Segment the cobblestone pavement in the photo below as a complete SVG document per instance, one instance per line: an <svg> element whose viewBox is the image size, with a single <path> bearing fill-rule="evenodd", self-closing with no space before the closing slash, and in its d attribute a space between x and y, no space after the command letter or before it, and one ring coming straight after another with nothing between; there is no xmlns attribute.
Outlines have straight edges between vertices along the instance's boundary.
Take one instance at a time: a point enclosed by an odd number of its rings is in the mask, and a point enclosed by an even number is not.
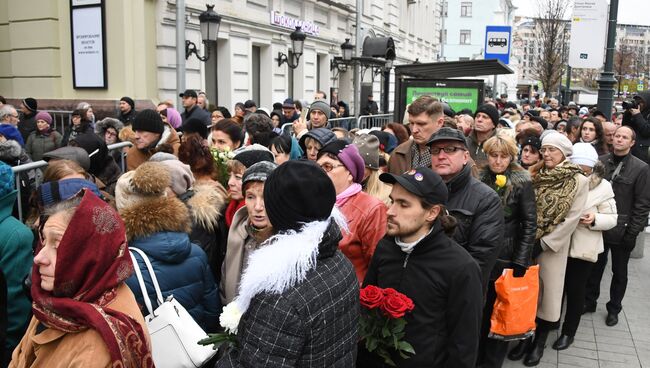
<svg viewBox="0 0 650 368"><path fill-rule="evenodd" d="M645 247L645 257L640 259L631 259L629 265L628 280L628 286L623 303L623 310L619 316L619 322L616 326L610 327L606 326L604 321L607 313L604 305L608 300L611 275L611 269L608 264L601 285L601 294L596 313L583 315L573 345L564 351L553 350L551 346L558 336L560 330L551 332L548 338L543 358L537 367L544 368L558 367L569 368L581 367L610 368L633 368L637 367L650 368L650 236L647 236ZM510 361L506 358L503 368L524 367L523 363Z"/></svg>

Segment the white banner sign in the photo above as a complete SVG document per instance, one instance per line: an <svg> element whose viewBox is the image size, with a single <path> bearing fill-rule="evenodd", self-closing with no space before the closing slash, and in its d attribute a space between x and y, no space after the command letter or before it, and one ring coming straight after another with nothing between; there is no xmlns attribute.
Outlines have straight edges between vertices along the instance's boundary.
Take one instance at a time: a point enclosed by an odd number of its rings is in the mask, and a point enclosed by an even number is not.
<svg viewBox="0 0 650 368"><path fill-rule="evenodd" d="M280 14L274 11L270 11L270 23L281 27L289 29L294 30L296 26L300 26L302 32L314 36L318 36L320 32L320 27L317 25L315 23L303 20L299 20L285 15Z"/></svg>
<svg viewBox="0 0 650 368"><path fill-rule="evenodd" d="M106 88L105 73L103 36L102 13L102 8L99 6L94 7L72 8L72 39L73 61L74 88Z"/></svg>
<svg viewBox="0 0 650 368"><path fill-rule="evenodd" d="M575 0L571 26L570 50L569 55L569 65L574 68L599 68L603 66L605 51L607 27L608 4L606 0Z"/></svg>

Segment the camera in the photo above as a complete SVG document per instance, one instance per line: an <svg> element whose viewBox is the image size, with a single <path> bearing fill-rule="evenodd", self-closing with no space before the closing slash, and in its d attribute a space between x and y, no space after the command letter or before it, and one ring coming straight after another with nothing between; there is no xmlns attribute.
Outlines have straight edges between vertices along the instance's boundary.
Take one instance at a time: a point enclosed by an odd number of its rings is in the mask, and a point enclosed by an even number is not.
<svg viewBox="0 0 650 368"><path fill-rule="evenodd" d="M622 102L622 107L624 110L635 109L639 107L638 104L638 102L634 99L630 100L626 100Z"/></svg>

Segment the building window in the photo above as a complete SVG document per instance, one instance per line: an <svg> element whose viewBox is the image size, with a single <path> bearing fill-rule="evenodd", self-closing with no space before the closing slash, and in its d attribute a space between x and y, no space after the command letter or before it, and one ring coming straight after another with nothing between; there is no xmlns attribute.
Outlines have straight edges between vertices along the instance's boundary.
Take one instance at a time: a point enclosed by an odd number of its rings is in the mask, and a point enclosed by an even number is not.
<svg viewBox="0 0 650 368"><path fill-rule="evenodd" d="M252 68L251 72L252 86L252 96L251 96L253 100L260 104L260 64L261 60L260 58L261 48L258 46L252 46Z"/></svg>
<svg viewBox="0 0 650 368"><path fill-rule="evenodd" d="M461 17L472 17L472 3L470 2L461 2Z"/></svg>
<svg viewBox="0 0 650 368"><path fill-rule="evenodd" d="M458 42L462 45L467 45L471 44L471 30L460 30L460 42Z"/></svg>

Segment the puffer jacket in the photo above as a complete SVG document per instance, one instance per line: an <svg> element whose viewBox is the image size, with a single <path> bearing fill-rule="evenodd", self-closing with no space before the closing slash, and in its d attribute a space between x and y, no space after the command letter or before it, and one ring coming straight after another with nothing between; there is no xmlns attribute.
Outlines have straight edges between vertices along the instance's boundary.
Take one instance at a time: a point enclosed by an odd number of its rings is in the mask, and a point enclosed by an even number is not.
<svg viewBox="0 0 650 368"><path fill-rule="evenodd" d="M279 294L262 293L254 296L251 300L250 305L239 322L237 339L241 343L218 362L217 368L238 367L274 367L345 368L354 367L357 353L357 335L359 312L359 288L353 267L343 254L337 248L341 235L339 227L331 222L319 245L319 253L315 268L307 272L305 280Z"/></svg>
<svg viewBox="0 0 650 368"><path fill-rule="evenodd" d="M594 213L596 218L591 225L587 225L579 223L576 229L571 236L571 242L569 250L569 257L584 260L592 263L597 261L598 255L604 251L604 245L602 232L610 229L616 226L617 220L617 212L613 189L610 183L602 178L604 174L604 165L599 162L594 167L594 171L589 177L589 190L583 214Z"/></svg>
<svg viewBox="0 0 650 368"><path fill-rule="evenodd" d="M125 223L129 246L141 249L150 259L164 298L172 295L190 314L199 325L207 332L215 331L218 326L218 317L221 311L217 288L205 253L198 245L191 243L189 239L190 219L187 207L175 197L163 197L141 201L119 212ZM155 290L145 264L138 253L134 253L143 276L153 307L157 308ZM133 292L139 305L144 307L144 301L135 273L126 282ZM147 315L149 311L143 308L143 314Z"/></svg>
<svg viewBox="0 0 650 368"><path fill-rule="evenodd" d="M632 149L632 154L638 158L649 164L650 164L650 95L650 90L638 93L637 96L643 100L645 104L645 109L638 114L632 116L630 112L626 111L623 115L622 125L631 127L636 133L635 145Z"/></svg>
<svg viewBox="0 0 650 368"><path fill-rule="evenodd" d="M535 196L529 172L514 162L509 167L504 174L507 178L506 184L500 197L504 212L504 241L489 279L495 280L501 275L504 268L510 267L511 263L526 267L530 266L532 248L534 244L536 229L536 207ZM486 166L479 174L480 180L491 188L495 188L496 175Z"/></svg>
<svg viewBox="0 0 650 368"><path fill-rule="evenodd" d="M613 153L609 153L598 158L605 166L605 173L603 178L611 183L615 196L617 211L617 226L603 233L603 239L607 244L622 245L625 237L634 238L646 227L648 214L650 210L650 192L646 186L650 180L650 167L644 162L632 154L626 155L622 160L622 166L617 176L613 176L618 165L614 162Z"/></svg>
<svg viewBox="0 0 650 368"><path fill-rule="evenodd" d="M498 194L489 187L473 177L469 165L466 166L453 178L447 182L449 197L446 209L456 218L458 222L453 239L470 253L481 269L482 279L485 291L492 270L503 245L504 235L504 214Z"/></svg>
<svg viewBox="0 0 650 368"><path fill-rule="evenodd" d="M54 130L53 130L46 135L36 130L30 134L25 146L26 151L33 161L37 161L42 160L44 154L60 147L61 145L62 138L61 134Z"/></svg>
<svg viewBox="0 0 650 368"><path fill-rule="evenodd" d="M339 244L339 248L343 253L353 264L360 284L362 283L375 250L378 243L385 235L387 219L387 210L386 206L382 201L363 192L359 192L347 200L339 209L347 220L349 232L344 234L343 238Z"/></svg>

